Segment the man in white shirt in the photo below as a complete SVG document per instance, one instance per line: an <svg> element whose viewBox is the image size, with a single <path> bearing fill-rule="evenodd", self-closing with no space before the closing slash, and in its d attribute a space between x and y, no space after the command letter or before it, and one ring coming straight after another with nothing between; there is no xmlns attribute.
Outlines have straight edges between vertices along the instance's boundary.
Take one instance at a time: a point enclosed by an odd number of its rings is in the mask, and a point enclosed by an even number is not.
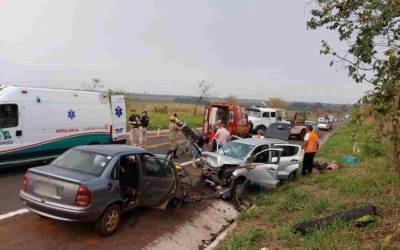
<svg viewBox="0 0 400 250"><path fill-rule="evenodd" d="M226 129L225 124L222 123L222 121L218 120L216 124L218 128L218 129L215 136L216 139L218 144L218 148L223 146L229 143L230 141L230 132Z"/></svg>

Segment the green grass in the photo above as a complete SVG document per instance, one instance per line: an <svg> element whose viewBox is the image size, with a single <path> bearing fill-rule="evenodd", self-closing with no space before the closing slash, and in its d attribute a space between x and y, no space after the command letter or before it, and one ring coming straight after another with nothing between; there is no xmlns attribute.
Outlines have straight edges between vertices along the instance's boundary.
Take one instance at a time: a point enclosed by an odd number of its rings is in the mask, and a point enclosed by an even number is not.
<svg viewBox="0 0 400 250"><path fill-rule="evenodd" d="M384 240L389 235L400 229L400 197L399 190L400 184L389 164L387 157L388 147L377 138L374 128L371 124L358 125L350 123L335 131L321 149L317 156L317 160L321 162L334 160L339 161L343 155L355 155L361 159L357 166L346 166L341 169L321 174L316 173L309 177L299 178L293 182L286 183L274 191L258 196L253 208L240 214L237 226L233 233L220 245L218 249L259 249L263 247L274 249L386 249L400 249L400 234L384 246ZM302 236L295 234L291 231L294 224L340 212L373 203L378 209L379 217L377 222L365 228L357 228L351 223L336 222L327 227ZM360 147L357 152L353 154L353 144L355 140ZM257 237L252 238L247 235L254 235L255 226L257 230Z"/></svg>
<svg viewBox="0 0 400 250"><path fill-rule="evenodd" d="M149 128L151 130L163 129L167 129L169 124L169 119L173 113L177 113L180 120L185 121L189 126L193 128L197 128L202 126L203 118L204 106L198 106L197 113L195 116L194 113L195 105L191 104L178 103L168 102L159 102L141 101L137 101L127 100L127 110L136 109L140 113L145 110L147 111L150 119ZM129 118L130 114L127 114L127 119ZM127 121L128 129L130 127Z"/></svg>
<svg viewBox="0 0 400 250"><path fill-rule="evenodd" d="M253 249L257 249L256 244L264 237L263 235L263 231L259 229L255 228L251 228L246 234L242 235L237 235L233 237L229 244L222 246L217 247L216 249L219 250L233 250L246 249L250 250Z"/></svg>

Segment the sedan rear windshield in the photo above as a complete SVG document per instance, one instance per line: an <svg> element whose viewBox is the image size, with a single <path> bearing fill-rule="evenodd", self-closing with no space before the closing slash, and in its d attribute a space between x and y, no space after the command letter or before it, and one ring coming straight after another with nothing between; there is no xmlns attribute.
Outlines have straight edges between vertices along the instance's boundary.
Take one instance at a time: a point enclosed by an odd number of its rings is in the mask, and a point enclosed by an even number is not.
<svg viewBox="0 0 400 250"><path fill-rule="evenodd" d="M105 155L93 152L75 149L70 149L55 160L53 161L52 165L63 168L69 169L94 175L99 176L103 171L108 164L112 157Z"/></svg>

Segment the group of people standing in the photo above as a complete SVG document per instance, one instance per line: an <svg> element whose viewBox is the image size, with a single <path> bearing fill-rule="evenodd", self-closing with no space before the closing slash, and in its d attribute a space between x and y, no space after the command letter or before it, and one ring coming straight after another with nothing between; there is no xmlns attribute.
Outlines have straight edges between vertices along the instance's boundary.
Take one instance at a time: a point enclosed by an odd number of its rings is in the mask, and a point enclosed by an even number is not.
<svg viewBox="0 0 400 250"><path fill-rule="evenodd" d="M131 126L131 130L130 135L131 145L136 146L143 146L147 144L147 129L149 125L149 121L150 121L148 116L147 111L143 111L140 117L140 115L139 115L135 109L131 109L131 114L129 118L129 122Z"/></svg>
<svg viewBox="0 0 400 250"><path fill-rule="evenodd" d="M177 151L180 140L180 136L179 134L182 128L178 125L179 121L178 117L175 112L170 118L169 129L169 137L170 149L168 153L172 155L172 158L178 158ZM190 142L192 147L192 152L191 150L193 161L193 166L196 166L196 160L200 158L203 150L203 147L205 143L202 135L196 130L192 128L189 138L188 138ZM230 142L231 137L230 133L226 128L226 127L221 121L217 121L216 126L216 131L210 136L211 140L215 140L217 142L218 148Z"/></svg>

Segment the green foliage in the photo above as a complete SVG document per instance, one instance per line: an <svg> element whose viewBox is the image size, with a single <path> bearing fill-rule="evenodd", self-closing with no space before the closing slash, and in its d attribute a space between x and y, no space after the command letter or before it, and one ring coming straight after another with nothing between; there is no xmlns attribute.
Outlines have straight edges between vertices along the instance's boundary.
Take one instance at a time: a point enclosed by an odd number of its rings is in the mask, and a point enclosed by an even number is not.
<svg viewBox="0 0 400 250"><path fill-rule="evenodd" d="M326 197L321 197L313 207L313 210L316 214L320 214L331 210L329 209L333 207L331 201Z"/></svg>
<svg viewBox="0 0 400 250"><path fill-rule="evenodd" d="M364 100L375 105L376 110L383 112L387 112L391 110L392 101L399 90L400 72L399 47L400 49L400 21L399 17L400 9L400 1L396 0L385 1L379 0L316 0L314 8L311 12L312 17L307 23L308 28L313 30L321 28L336 31L341 41L345 41L348 46L347 51L341 54L330 47L327 42L322 41L322 45L321 54L329 54L339 59L340 62L346 63L349 76L353 78L356 82L368 81L374 85L374 89Z"/></svg>
<svg viewBox="0 0 400 250"><path fill-rule="evenodd" d="M287 194L278 204L278 209L280 210L292 212L293 211L301 210L304 206L311 198L309 194L301 192L295 189L290 189Z"/></svg>
<svg viewBox="0 0 400 250"><path fill-rule="evenodd" d="M219 250L246 250L257 249L256 244L259 241L263 238L264 233L262 230L255 228L251 228L248 232L243 235L239 235L234 237L227 245L217 247L216 249Z"/></svg>
<svg viewBox="0 0 400 250"><path fill-rule="evenodd" d="M135 101L127 99L127 110L130 110L134 108L140 113L144 110L146 110L150 118L149 129L152 130L163 129L167 129L169 124L169 119L172 113L178 113L179 119L185 121L189 126L193 128L197 128L202 127L203 118L199 111L198 115L192 115L196 105L190 104L177 103L167 102ZM128 129L130 127L127 122Z"/></svg>
<svg viewBox="0 0 400 250"><path fill-rule="evenodd" d="M251 207L251 208L244 211L240 213L238 219L243 221L244 220L252 219L259 216L261 212L260 208L259 208L256 206Z"/></svg>

